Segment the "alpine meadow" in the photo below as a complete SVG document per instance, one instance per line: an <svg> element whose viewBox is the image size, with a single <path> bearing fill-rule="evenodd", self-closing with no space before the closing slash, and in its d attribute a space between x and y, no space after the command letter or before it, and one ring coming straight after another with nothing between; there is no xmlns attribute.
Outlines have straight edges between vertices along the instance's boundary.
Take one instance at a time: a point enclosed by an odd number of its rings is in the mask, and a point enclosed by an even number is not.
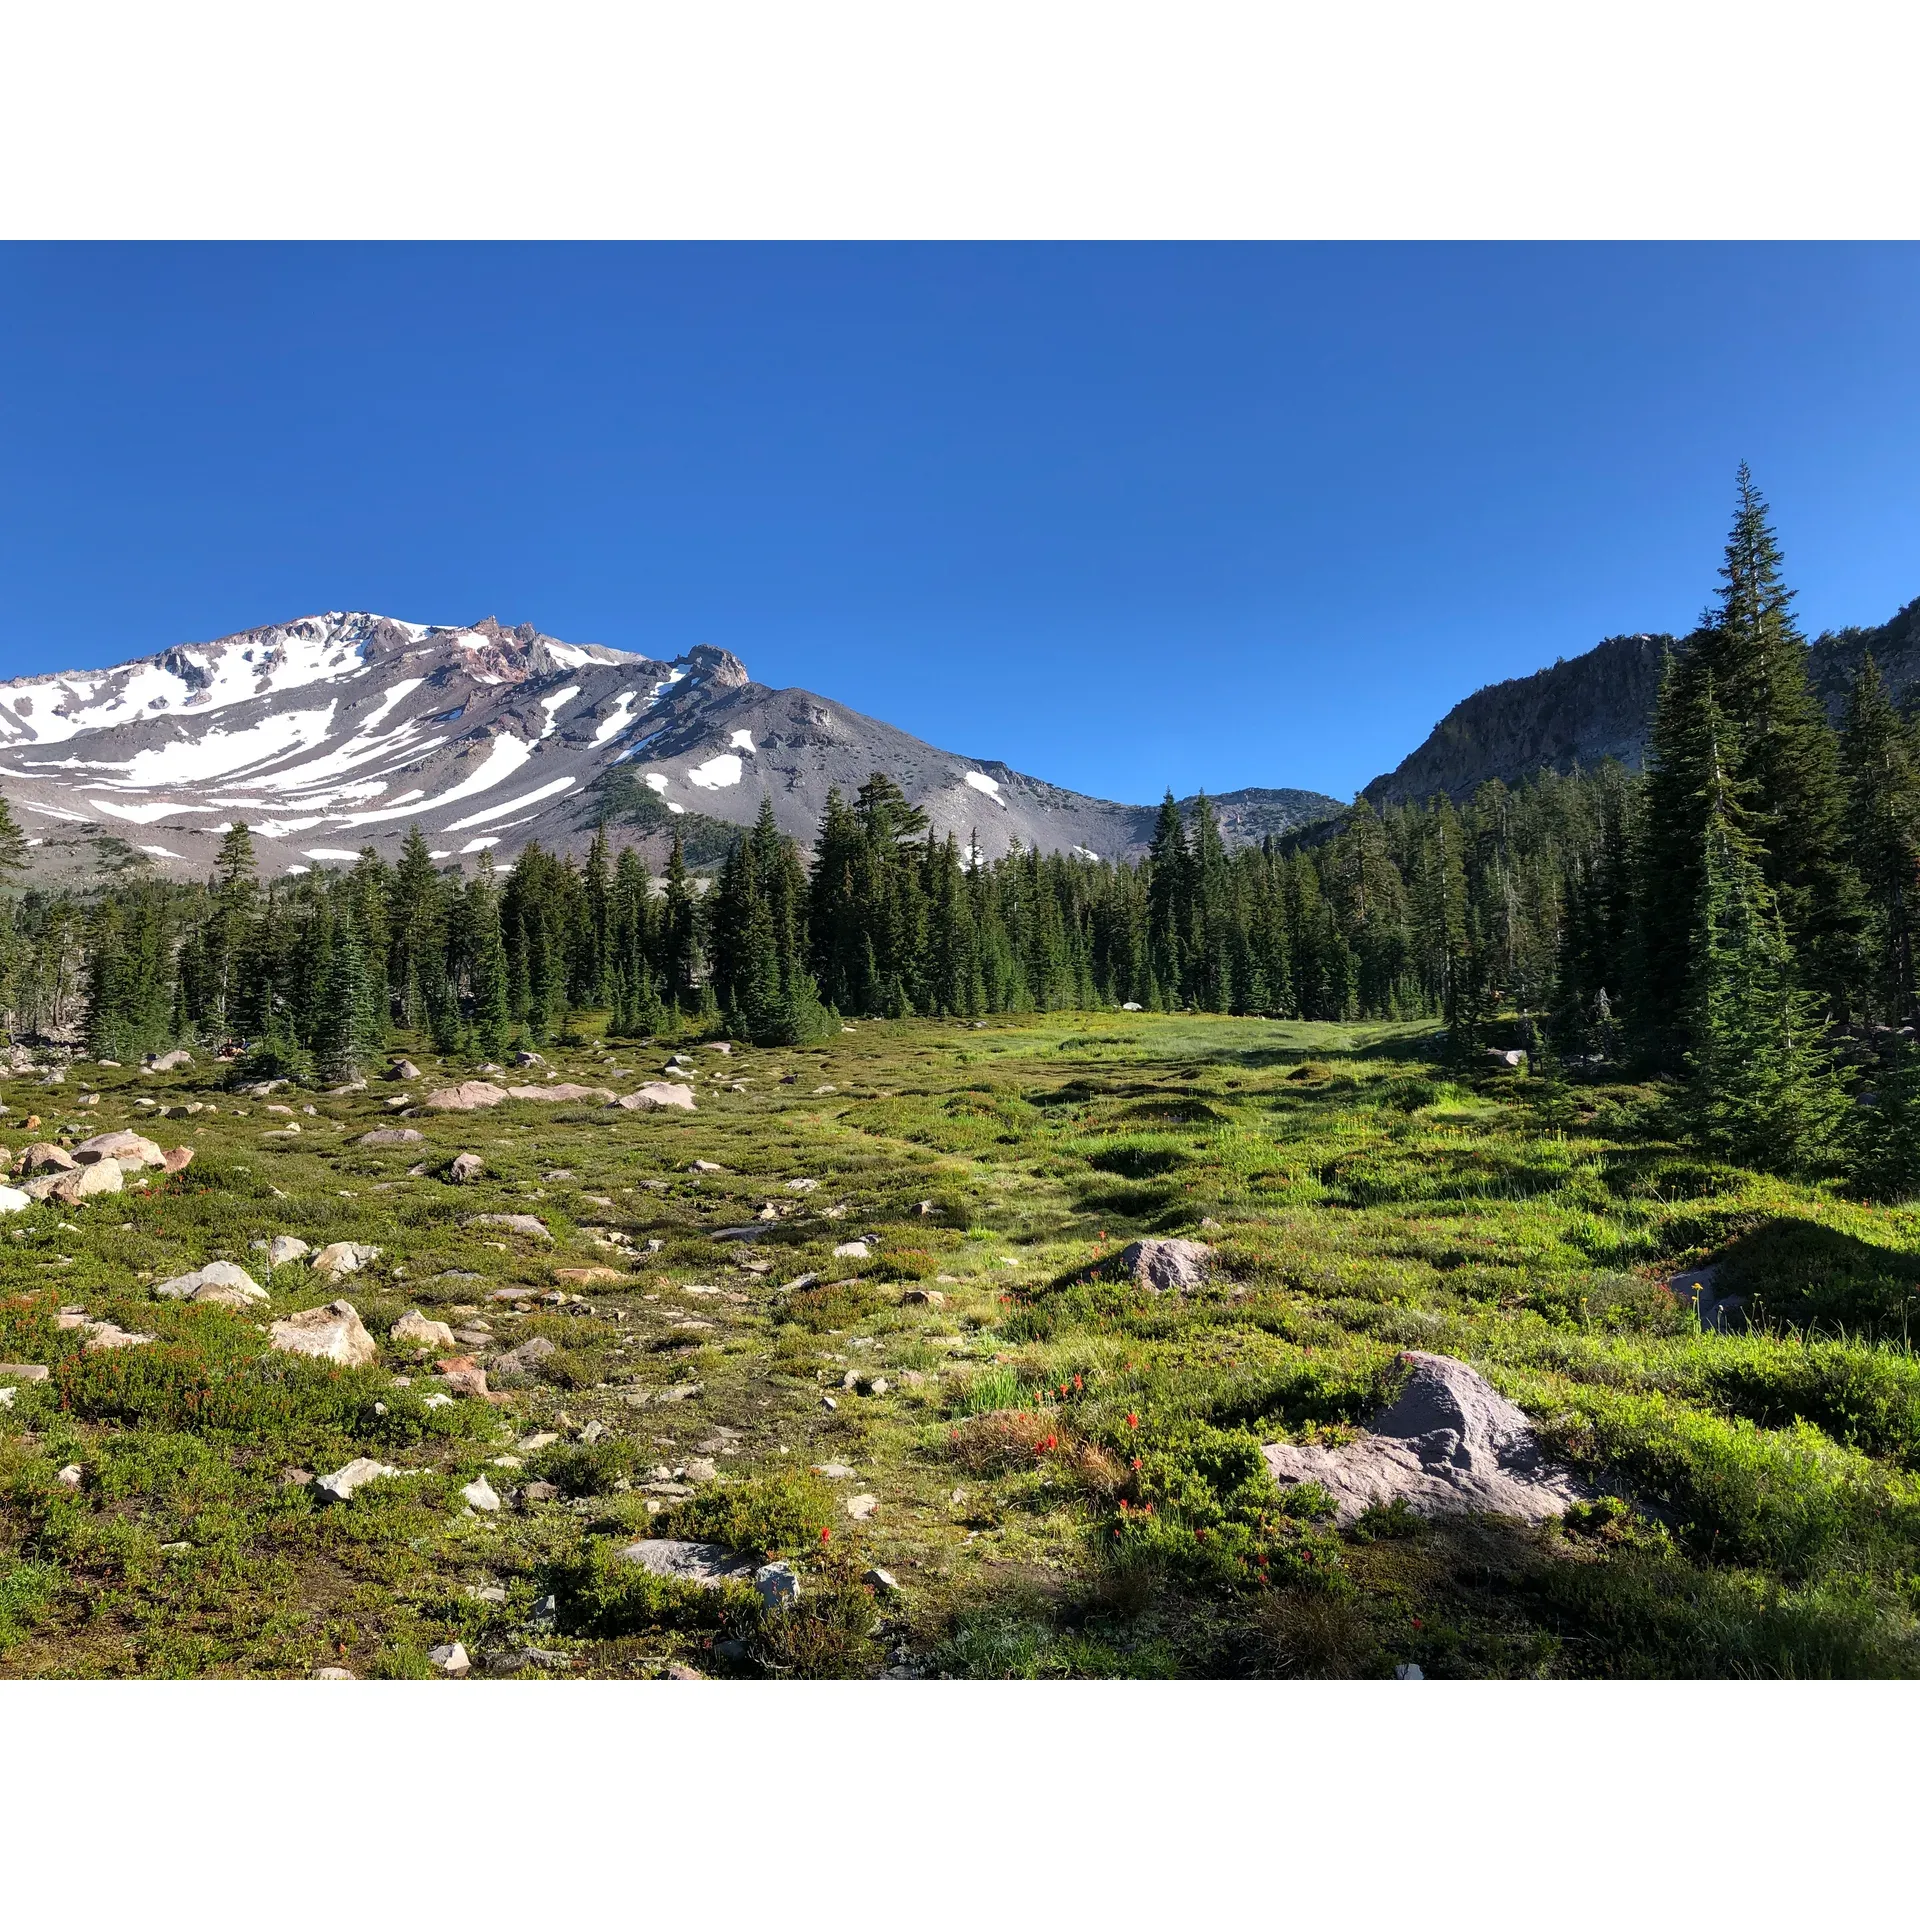
<svg viewBox="0 0 1920 1920"><path fill-rule="evenodd" d="M1909 1677L1920 1673L1920 1007L1920 687L1914 614L1807 643L1766 503L1742 466L1716 591L1693 633L1616 639L1580 662L1478 695L1369 800L1266 787L1129 809L944 752L808 694L760 689L718 648L660 662L492 624L446 629L335 613L86 677L40 675L0 717L0 998L12 1036L0 1117L0 1675L380 1677ZM1564 751L1487 715L1502 702L1606 753ZM278 767L312 755L314 799Z"/></svg>

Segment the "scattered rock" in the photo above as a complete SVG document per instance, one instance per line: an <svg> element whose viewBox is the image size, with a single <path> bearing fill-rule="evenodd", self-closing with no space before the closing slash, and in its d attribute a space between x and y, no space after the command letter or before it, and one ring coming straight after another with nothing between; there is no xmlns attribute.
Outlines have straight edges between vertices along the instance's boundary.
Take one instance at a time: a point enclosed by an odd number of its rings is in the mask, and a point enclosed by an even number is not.
<svg viewBox="0 0 1920 1920"><path fill-rule="evenodd" d="M500 1510L501 1502L498 1492L491 1487L483 1473L478 1479L462 1488L462 1496L470 1509L477 1512L492 1513Z"/></svg>
<svg viewBox="0 0 1920 1920"><path fill-rule="evenodd" d="M711 1587L726 1579L740 1579L755 1574L756 1559L710 1543L651 1539L638 1541L621 1550L619 1557L657 1576L684 1580Z"/></svg>
<svg viewBox="0 0 1920 1920"><path fill-rule="evenodd" d="M130 1332L111 1322L96 1321L88 1323L89 1336L85 1344L89 1349L110 1350L126 1348L152 1343L155 1335Z"/></svg>
<svg viewBox="0 0 1920 1920"><path fill-rule="evenodd" d="M603 1266L555 1269L553 1277L576 1285L619 1282L626 1277L617 1270Z"/></svg>
<svg viewBox="0 0 1920 1920"><path fill-rule="evenodd" d="M900 1581L888 1570L879 1566L869 1570L863 1577L864 1583L883 1596L897 1594L901 1591Z"/></svg>
<svg viewBox="0 0 1920 1920"><path fill-rule="evenodd" d="M616 1096L611 1090L564 1082L543 1086L514 1086L507 1089L508 1095L518 1099L549 1102L568 1102L580 1100L591 1100L603 1105L615 1104Z"/></svg>
<svg viewBox="0 0 1920 1920"><path fill-rule="evenodd" d="M121 1191L124 1185L121 1164L113 1159L87 1164L65 1174L52 1174L24 1183L18 1190L39 1201L56 1200L75 1207L96 1195Z"/></svg>
<svg viewBox="0 0 1920 1920"><path fill-rule="evenodd" d="M677 1108L688 1111L697 1110L691 1087L664 1082L647 1082L637 1089L618 1098L617 1105L628 1110Z"/></svg>
<svg viewBox="0 0 1920 1920"><path fill-rule="evenodd" d="M443 1675L450 1678L465 1677L471 1670L471 1661L467 1651L462 1643L455 1642L436 1646L430 1649L427 1656L430 1663Z"/></svg>
<svg viewBox="0 0 1920 1920"><path fill-rule="evenodd" d="M165 1150L163 1154L163 1165L166 1172L171 1174L183 1171L194 1160L195 1150L189 1146L180 1145Z"/></svg>
<svg viewBox="0 0 1920 1920"><path fill-rule="evenodd" d="M849 1465L836 1461L816 1464L814 1471L830 1479L842 1479L856 1477L856 1470Z"/></svg>
<svg viewBox="0 0 1920 1920"><path fill-rule="evenodd" d="M785 1184L787 1190L799 1193L808 1193L817 1190L821 1183L818 1179L807 1177L800 1177L788 1180Z"/></svg>
<svg viewBox="0 0 1920 1920"><path fill-rule="evenodd" d="M1262 1451L1276 1480L1289 1484L1315 1480L1334 1496L1341 1521L1352 1522L1370 1508L1401 1498L1417 1514L1440 1516L1487 1512L1536 1521L1561 1513L1585 1494L1573 1478L1544 1458L1529 1419L1473 1369L1457 1359L1410 1350L1398 1357L1414 1371L1393 1403L1370 1422L1365 1436L1345 1447L1268 1445Z"/></svg>
<svg viewBox="0 0 1920 1920"><path fill-rule="evenodd" d="M356 1272L368 1267L378 1260L382 1250L379 1246L348 1242L335 1242L326 1246L313 1258L312 1266L314 1273L329 1277Z"/></svg>
<svg viewBox="0 0 1920 1920"><path fill-rule="evenodd" d="M1144 1011L1143 1004L1129 1001L1122 1004L1120 1011L1131 1012L1137 1012ZM979 1026L985 1023L974 1023Z"/></svg>
<svg viewBox="0 0 1920 1920"><path fill-rule="evenodd" d="M1697 1312L1699 1325L1706 1332L1733 1332L1744 1328L1746 1321L1746 1299L1744 1295L1724 1294L1719 1291L1718 1265L1711 1264L1668 1277L1664 1284L1687 1311Z"/></svg>
<svg viewBox="0 0 1920 1920"><path fill-rule="evenodd" d="M357 1678L350 1670L336 1666L316 1668L309 1677L315 1681L351 1681Z"/></svg>
<svg viewBox="0 0 1920 1920"><path fill-rule="evenodd" d="M488 1108L499 1104L507 1098L506 1090L490 1082L466 1081L455 1087L438 1090L428 1096L423 1105L429 1110L468 1112Z"/></svg>
<svg viewBox="0 0 1920 1920"><path fill-rule="evenodd" d="M763 1566L754 1576L754 1586L763 1606L769 1609L778 1609L790 1605L798 1599L800 1590L797 1575L788 1562L776 1561Z"/></svg>
<svg viewBox="0 0 1920 1920"><path fill-rule="evenodd" d="M269 1327L270 1345L277 1350L323 1359L345 1366L371 1365L376 1356L375 1344L352 1304L343 1299L275 1321Z"/></svg>
<svg viewBox="0 0 1920 1920"><path fill-rule="evenodd" d="M1204 1243L1178 1238L1141 1240L1128 1244L1117 1257L1144 1290L1159 1293L1171 1291L1190 1293L1204 1287L1214 1251Z"/></svg>
<svg viewBox="0 0 1920 1920"><path fill-rule="evenodd" d="M455 1184L470 1184L479 1179L485 1168L485 1162L479 1154L468 1151L457 1156L448 1169L447 1178Z"/></svg>
<svg viewBox="0 0 1920 1920"><path fill-rule="evenodd" d="M486 1227L502 1228L524 1237L550 1242L554 1238L546 1225L536 1217L528 1214L488 1213L469 1217L461 1224L467 1229Z"/></svg>
<svg viewBox="0 0 1920 1920"><path fill-rule="evenodd" d="M923 1287L911 1287L904 1290L901 1296L901 1304L906 1305L931 1306L945 1306L947 1297L943 1292Z"/></svg>
<svg viewBox="0 0 1920 1920"><path fill-rule="evenodd" d="M0 1378L31 1383L46 1382L50 1377L50 1368L43 1364L15 1362L0 1362Z"/></svg>
<svg viewBox="0 0 1920 1920"><path fill-rule="evenodd" d="M1403 1663L1395 1665L1394 1676L1397 1680L1424 1680L1425 1676L1421 1667L1416 1663Z"/></svg>
<svg viewBox="0 0 1920 1920"><path fill-rule="evenodd" d="M425 1347L450 1348L455 1344L452 1329L448 1323L430 1319L417 1308L411 1309L394 1323L391 1337L397 1341Z"/></svg>
<svg viewBox="0 0 1920 1920"><path fill-rule="evenodd" d="M32 1196L20 1188L10 1186L0 1185L0 1213L14 1212L24 1210L32 1205Z"/></svg>
<svg viewBox="0 0 1920 1920"><path fill-rule="evenodd" d="M71 1489L77 1489L82 1483L85 1474L79 1463L69 1463L57 1472L55 1478L59 1483Z"/></svg>
<svg viewBox="0 0 1920 1920"><path fill-rule="evenodd" d="M81 1165L104 1161L131 1162L137 1167L159 1168L165 1164L164 1150L155 1142L130 1130L121 1130L92 1137L80 1143L73 1151L74 1161Z"/></svg>
<svg viewBox="0 0 1920 1920"><path fill-rule="evenodd" d="M841 1259L857 1259L869 1257L872 1251L871 1247L865 1240L853 1240L833 1246L833 1257Z"/></svg>
<svg viewBox="0 0 1920 1920"><path fill-rule="evenodd" d="M531 1505L550 1501L559 1496L559 1489L556 1484L541 1480L536 1480L525 1484L519 1491L519 1497L522 1505Z"/></svg>
<svg viewBox="0 0 1920 1920"><path fill-rule="evenodd" d="M489 1398L488 1371L469 1356L459 1355L435 1361L435 1369L448 1393L461 1397Z"/></svg>
<svg viewBox="0 0 1920 1920"><path fill-rule="evenodd" d="M193 1057L189 1050L177 1049L155 1057L150 1057L147 1064L156 1072L170 1071L192 1063Z"/></svg>
<svg viewBox="0 0 1920 1920"><path fill-rule="evenodd" d="M303 1259L311 1250L308 1243L294 1236L277 1235L272 1238L267 1247L268 1263L270 1270L280 1265Z"/></svg>
<svg viewBox="0 0 1920 1920"><path fill-rule="evenodd" d="M411 1061L401 1059L390 1071L389 1078L402 1081L412 1081L421 1077L421 1070Z"/></svg>
<svg viewBox="0 0 1920 1920"><path fill-rule="evenodd" d="M869 1518L877 1508L877 1497L868 1492L848 1497L844 1504L846 1512L850 1518L856 1521L863 1521Z"/></svg>
<svg viewBox="0 0 1920 1920"><path fill-rule="evenodd" d="M268 1292L241 1267L231 1262L215 1260L198 1270L158 1283L154 1289L156 1297L238 1307L269 1299Z"/></svg>
<svg viewBox="0 0 1920 1920"><path fill-rule="evenodd" d="M75 1158L65 1149L51 1142L39 1142L28 1147L21 1158L21 1169L26 1172L71 1171L78 1165Z"/></svg>
<svg viewBox="0 0 1920 1920"><path fill-rule="evenodd" d="M493 1375L502 1380L520 1380L537 1370L544 1358L556 1351L553 1342L537 1333L532 1340L526 1340L493 1362Z"/></svg>
<svg viewBox="0 0 1920 1920"><path fill-rule="evenodd" d="M670 1681L703 1681L706 1677L698 1671L682 1663L675 1662L668 1665L664 1673L664 1678Z"/></svg>
<svg viewBox="0 0 1920 1920"><path fill-rule="evenodd" d="M331 1473L317 1477L312 1484L325 1499L336 1502L349 1501L358 1489L380 1478L395 1476L396 1469L377 1461L362 1457L353 1460Z"/></svg>
<svg viewBox="0 0 1920 1920"><path fill-rule="evenodd" d="M410 1128L375 1128L358 1137L358 1145L370 1147L386 1147L416 1144L423 1141L424 1136L419 1130Z"/></svg>

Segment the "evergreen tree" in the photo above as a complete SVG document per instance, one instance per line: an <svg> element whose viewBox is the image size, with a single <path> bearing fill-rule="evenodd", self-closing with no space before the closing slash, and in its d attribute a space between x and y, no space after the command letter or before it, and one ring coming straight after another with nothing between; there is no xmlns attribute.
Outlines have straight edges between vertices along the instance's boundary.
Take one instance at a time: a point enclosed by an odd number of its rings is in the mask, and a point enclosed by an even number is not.
<svg viewBox="0 0 1920 1920"><path fill-rule="evenodd" d="M1828 1054L1819 1047L1815 996L1800 989L1781 916L1762 872L1760 849L1742 802L1742 786L1732 770L1737 745L1732 727L1720 716L1710 675L1702 684L1698 723L1703 749L1701 896L1694 927L1688 1066L1692 1077L1681 1102L1689 1133L1698 1142L1745 1164L1788 1170L1816 1169L1831 1163L1842 1144L1853 1107Z"/></svg>
<svg viewBox="0 0 1920 1920"><path fill-rule="evenodd" d="M1914 927L1920 907L1920 765L1911 731L1890 700L1871 652L1864 659L1852 689L1840 740L1846 787L1846 846L1865 889L1870 916L1869 946L1872 959L1872 997L1878 1011L1895 1024L1911 1020L1915 1011Z"/></svg>
<svg viewBox="0 0 1920 1920"><path fill-rule="evenodd" d="M498 1058L506 1049L510 1024L508 965L501 932L497 894L494 889L491 859L483 854L479 873L469 884L465 901L473 950L470 1029L473 1047L483 1058Z"/></svg>

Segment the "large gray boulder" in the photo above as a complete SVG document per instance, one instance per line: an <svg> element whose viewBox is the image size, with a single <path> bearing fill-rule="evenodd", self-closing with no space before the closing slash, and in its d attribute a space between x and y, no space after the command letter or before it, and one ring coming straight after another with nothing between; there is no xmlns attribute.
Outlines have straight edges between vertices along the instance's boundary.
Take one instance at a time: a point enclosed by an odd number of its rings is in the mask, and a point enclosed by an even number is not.
<svg viewBox="0 0 1920 1920"><path fill-rule="evenodd" d="M553 1236L546 1224L535 1216L515 1213L485 1213L469 1217L461 1223L468 1230L484 1227L500 1228L527 1238L550 1242Z"/></svg>
<svg viewBox="0 0 1920 1920"><path fill-rule="evenodd" d="M1269 1445L1262 1450L1274 1478L1284 1484L1316 1482L1335 1498L1342 1523L1356 1520L1370 1508L1402 1499L1413 1512L1435 1518L1491 1513L1534 1522L1562 1513L1588 1491L1545 1457L1528 1417L1466 1363L1444 1356L1409 1350L1398 1357L1413 1370L1406 1386L1357 1441L1342 1447Z"/></svg>
<svg viewBox="0 0 1920 1920"><path fill-rule="evenodd" d="M722 1580L751 1578L760 1564L754 1556L734 1553L722 1547L706 1543L671 1540L649 1539L638 1541L621 1550L619 1558L638 1565L656 1576L690 1581L703 1586L715 1586Z"/></svg>
<svg viewBox="0 0 1920 1920"><path fill-rule="evenodd" d="M1214 1250L1203 1243L1177 1238L1140 1240L1129 1244L1117 1257L1144 1290L1159 1293L1171 1292L1193 1293L1205 1285Z"/></svg>

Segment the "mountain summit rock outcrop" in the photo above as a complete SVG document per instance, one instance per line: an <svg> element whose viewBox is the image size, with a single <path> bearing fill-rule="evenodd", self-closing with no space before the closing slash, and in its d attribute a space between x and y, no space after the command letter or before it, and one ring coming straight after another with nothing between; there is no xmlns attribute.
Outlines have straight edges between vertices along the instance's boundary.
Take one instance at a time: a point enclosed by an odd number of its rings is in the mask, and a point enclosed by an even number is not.
<svg viewBox="0 0 1920 1920"><path fill-rule="evenodd" d="M370 613L333 612L166 651L110 669L55 673L0 683L0 786L36 847L38 877L93 877L101 866L149 863L179 878L208 872L220 837L236 819L252 828L265 876L351 862L369 844L390 860L418 824L439 861L463 862L489 851L504 866L530 838L556 850L581 849L604 816L620 838L662 841L678 818L709 845L753 818L766 795L783 830L808 843L832 785L850 796L875 770L888 774L937 827L997 858L1014 843L1091 858L1132 857L1151 839L1154 809L1091 798L1021 774L1003 763L953 754L807 690L761 687L731 652L699 645L670 660L603 646L567 644L528 625L425 626ZM1339 810L1327 795L1255 788L1220 803L1230 839L1288 829Z"/></svg>

